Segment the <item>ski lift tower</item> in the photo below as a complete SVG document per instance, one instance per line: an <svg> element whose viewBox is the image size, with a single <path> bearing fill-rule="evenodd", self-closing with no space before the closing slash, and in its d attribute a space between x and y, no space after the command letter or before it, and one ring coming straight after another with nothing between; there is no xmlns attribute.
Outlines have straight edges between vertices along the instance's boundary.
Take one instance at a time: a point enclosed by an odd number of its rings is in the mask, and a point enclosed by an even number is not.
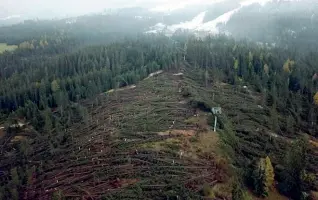
<svg viewBox="0 0 318 200"><path fill-rule="evenodd" d="M217 118L217 116L222 114L222 110L221 107L213 107L211 110L215 117L214 128L214 132L216 132Z"/></svg>

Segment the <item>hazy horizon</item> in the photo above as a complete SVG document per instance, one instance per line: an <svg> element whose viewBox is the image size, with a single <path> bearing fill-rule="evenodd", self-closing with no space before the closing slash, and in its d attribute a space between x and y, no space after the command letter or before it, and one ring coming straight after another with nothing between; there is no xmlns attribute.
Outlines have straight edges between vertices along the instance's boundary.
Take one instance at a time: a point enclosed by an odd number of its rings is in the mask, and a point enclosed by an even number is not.
<svg viewBox="0 0 318 200"><path fill-rule="evenodd" d="M12 17L20 18L48 18L69 17L98 12L100 12L106 9L116 8L135 7L141 7L150 9L160 11L172 10L184 7L187 5L194 5L207 4L224 1L226 0L182 0L184 1L176 0L137 0L133 1L125 0L110 0L106 1L100 0L70 0L66 1L62 0L30 0L26 1L18 0L7 0L0 3L0 19L4 19ZM267 2L272 0L239 0L237 1L262 2Z"/></svg>

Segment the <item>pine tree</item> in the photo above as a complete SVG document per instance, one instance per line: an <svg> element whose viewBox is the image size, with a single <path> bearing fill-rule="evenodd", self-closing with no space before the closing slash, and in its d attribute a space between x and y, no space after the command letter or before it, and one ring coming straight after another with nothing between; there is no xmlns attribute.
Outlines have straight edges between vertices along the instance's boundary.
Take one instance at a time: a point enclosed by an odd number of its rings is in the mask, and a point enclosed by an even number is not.
<svg viewBox="0 0 318 200"><path fill-rule="evenodd" d="M10 170L11 178L11 182L14 186L18 186L20 183L19 177L17 169L17 167L15 167Z"/></svg>
<svg viewBox="0 0 318 200"><path fill-rule="evenodd" d="M254 186L255 192L259 195L263 197L268 196L268 194L271 188L273 188L274 180L274 170L269 157L268 156L265 158L261 158L256 167L253 174L254 182Z"/></svg>
<svg viewBox="0 0 318 200"><path fill-rule="evenodd" d="M270 158L267 156L263 162L265 162L265 180L267 188L269 189L273 188L274 184L274 171Z"/></svg>
<svg viewBox="0 0 318 200"><path fill-rule="evenodd" d="M238 70L239 66L239 62L236 58L234 61L234 69L237 70Z"/></svg>
<svg viewBox="0 0 318 200"><path fill-rule="evenodd" d="M252 69L253 67L253 56L252 52L249 52L248 61L249 64L248 65L249 69Z"/></svg>
<svg viewBox="0 0 318 200"><path fill-rule="evenodd" d="M292 115L288 115L287 119L286 120L286 129L289 133L293 133L294 131L294 123L295 125L294 119Z"/></svg>
<svg viewBox="0 0 318 200"><path fill-rule="evenodd" d="M52 130L53 124L52 126L51 111L48 109L46 109L43 114L44 116L43 115L44 121L44 130L47 132L51 132Z"/></svg>
<svg viewBox="0 0 318 200"><path fill-rule="evenodd" d="M318 92L316 92L316 93L313 98L314 98L314 104L317 105L318 105Z"/></svg>
<svg viewBox="0 0 318 200"><path fill-rule="evenodd" d="M302 193L303 191L307 189L308 190L304 181L303 178L304 171L307 165L307 150L309 145L308 144L308 138L303 137L292 143L290 147L286 152L284 163L284 170L280 176L281 176L282 181L279 185L279 189L282 193L290 196L294 198L295 199L301 199Z"/></svg>
<svg viewBox="0 0 318 200"><path fill-rule="evenodd" d="M33 178L33 174L35 171L35 166L31 167L28 167L26 170L26 176L27 184L30 185L32 184Z"/></svg>
<svg viewBox="0 0 318 200"><path fill-rule="evenodd" d="M276 132L278 132L280 127L279 124L278 114L276 108L276 104L274 104L270 110L270 117L271 121L270 122L272 126L272 129Z"/></svg>
<svg viewBox="0 0 318 200"><path fill-rule="evenodd" d="M269 67L266 63L264 66L264 73L267 75L269 75Z"/></svg>
<svg viewBox="0 0 318 200"><path fill-rule="evenodd" d="M235 182L232 187L232 200L242 200L243 198L243 192L241 184L240 184L237 182Z"/></svg>

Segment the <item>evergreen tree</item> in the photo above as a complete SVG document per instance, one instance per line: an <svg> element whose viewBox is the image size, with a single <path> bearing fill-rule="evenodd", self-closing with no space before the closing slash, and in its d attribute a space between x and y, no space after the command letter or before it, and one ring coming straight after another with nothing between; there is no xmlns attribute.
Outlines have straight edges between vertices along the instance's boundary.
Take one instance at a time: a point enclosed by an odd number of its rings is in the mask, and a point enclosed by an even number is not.
<svg viewBox="0 0 318 200"><path fill-rule="evenodd" d="M242 186L238 183L237 182L233 184L232 189L232 200L242 200L243 198L243 193Z"/></svg>
<svg viewBox="0 0 318 200"><path fill-rule="evenodd" d="M273 130L277 132L281 131L280 130L279 124L278 115L276 108L276 105L274 104L271 109L270 111L270 115L271 123L270 121Z"/></svg>
<svg viewBox="0 0 318 200"><path fill-rule="evenodd" d="M265 181L266 189L267 191L273 188L274 186L274 171L270 158L268 156L261 162L265 162Z"/></svg>
<svg viewBox="0 0 318 200"><path fill-rule="evenodd" d="M286 152L284 167L284 170L280 176L281 176L282 181L279 185L279 188L282 193L290 196L293 198L297 199L301 199L302 197L303 191L309 190L307 189L303 178L306 176L303 176L303 175L307 165L307 157L308 143L308 139L306 138L301 138L292 144L291 146Z"/></svg>
<svg viewBox="0 0 318 200"><path fill-rule="evenodd" d="M17 167L15 167L10 170L11 174L11 181L12 185L17 186L21 185L20 184L19 176L18 174Z"/></svg>
<svg viewBox="0 0 318 200"><path fill-rule="evenodd" d="M316 94L314 96L314 102L317 106L318 104L318 92L316 92Z"/></svg>
<svg viewBox="0 0 318 200"><path fill-rule="evenodd" d="M256 167L253 174L254 182L254 188L257 194L263 197L264 197L268 196L269 190L274 187L274 172L273 167L271 163L270 159L268 156L265 158L261 158Z"/></svg>
<svg viewBox="0 0 318 200"><path fill-rule="evenodd" d="M44 114L43 119L44 117L44 130L47 132L51 132L53 126L52 123L51 114L50 110L46 109L43 113Z"/></svg>

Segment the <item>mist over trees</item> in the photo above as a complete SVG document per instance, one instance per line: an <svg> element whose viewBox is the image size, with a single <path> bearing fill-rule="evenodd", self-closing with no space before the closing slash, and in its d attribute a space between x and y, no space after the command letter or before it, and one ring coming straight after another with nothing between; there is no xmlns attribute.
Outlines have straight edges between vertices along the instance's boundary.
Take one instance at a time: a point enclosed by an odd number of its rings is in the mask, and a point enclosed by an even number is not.
<svg viewBox="0 0 318 200"><path fill-rule="evenodd" d="M317 189L317 156L312 148L313 138L318 138L318 46L316 36L318 32L315 19L309 13L299 18L306 10L301 8L297 9L292 6L268 18L264 13L271 12L270 4L264 7L252 6L252 10L242 9L222 28L231 32L232 36L220 35L200 37L190 32L179 31L170 37L160 34L143 34L152 24L160 21L159 16L142 20L133 17L143 9L124 10L118 14L82 16L75 19L59 20L29 21L0 29L0 43L15 45L15 49L5 50L0 55L0 121L6 133L0 139L1 148L0 199L21 199L26 195L27 187L31 185L37 174L43 174L45 168L42 164L33 165L29 164L28 155L43 159L49 158L54 159L61 151L62 147L72 146L73 135L66 131L73 123L88 123L88 108L82 106L82 102L89 101L99 104L97 96L107 96L109 91L142 82L150 74L159 70L178 72L182 70L199 89L186 88L179 89L182 96L191 99L190 103L192 107L204 107L205 111L210 109L209 101L203 100L214 98L208 95L209 87L223 85L231 87L232 95L230 99L235 103L240 90L244 89L244 94L255 98L256 106L262 111L254 111L249 115L265 127L240 131L233 128L230 121L221 116L218 126L225 135L221 139L234 155L231 159L237 180L231 189L233 199L244 199L246 194L243 190L244 186L249 187L258 197L266 197L275 189L292 199L304 199L309 198L310 191ZM2 154L2 150L12 138L22 131L26 123L34 128L32 143L20 142L12 144L10 153ZM167 20L173 23L184 16L177 12L176 17L168 16ZM265 128L272 131L265 136L258 132ZM249 23L242 23L242 19L250 18ZM224 5L224 10L231 9L229 5ZM56 191L53 196L63 195ZM258 118L261 112L266 117ZM207 17L215 18L210 12ZM199 93L200 88L206 94ZM310 5L304 4L304 9ZM243 108L240 112L247 112ZM22 120L25 124L20 126ZM254 132L257 136L250 134Z"/></svg>

